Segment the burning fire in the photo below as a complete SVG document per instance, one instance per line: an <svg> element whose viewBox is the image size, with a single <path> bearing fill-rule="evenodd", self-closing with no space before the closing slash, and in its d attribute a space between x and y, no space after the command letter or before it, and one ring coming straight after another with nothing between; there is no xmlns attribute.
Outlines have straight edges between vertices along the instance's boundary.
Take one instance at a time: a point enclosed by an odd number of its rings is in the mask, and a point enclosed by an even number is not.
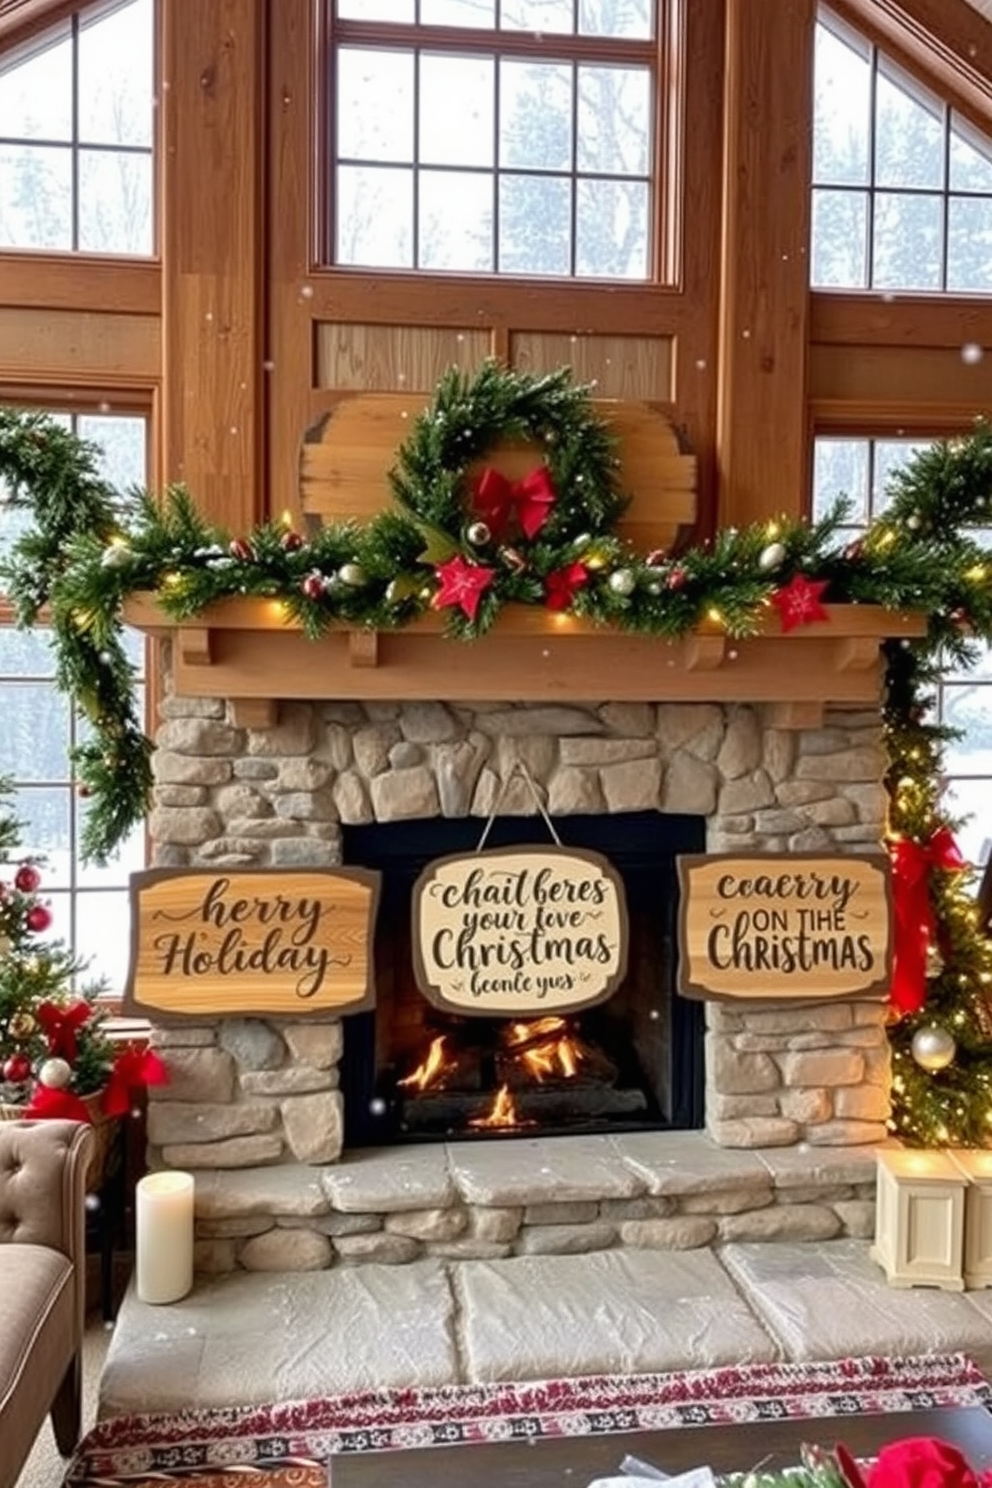
<svg viewBox="0 0 992 1488"><path fill-rule="evenodd" d="M432 1040L427 1055L418 1067L407 1076L397 1081L398 1087L411 1088L422 1091L442 1083L446 1069L450 1068L450 1064L445 1055L446 1036L440 1035Z"/></svg>
<svg viewBox="0 0 992 1488"><path fill-rule="evenodd" d="M520 1045L527 1045L518 1052L517 1058L529 1075L538 1083L551 1078L575 1078L583 1058L581 1042L571 1033L565 1018L550 1016L526 1022L512 1023L505 1036L506 1046L512 1050Z"/></svg>
<svg viewBox="0 0 992 1488"><path fill-rule="evenodd" d="M516 1127L535 1124L533 1122L525 1121L518 1117L513 1099L508 1088L505 1084L497 1093L492 1108L485 1116L472 1119L467 1124L474 1128L495 1128Z"/></svg>

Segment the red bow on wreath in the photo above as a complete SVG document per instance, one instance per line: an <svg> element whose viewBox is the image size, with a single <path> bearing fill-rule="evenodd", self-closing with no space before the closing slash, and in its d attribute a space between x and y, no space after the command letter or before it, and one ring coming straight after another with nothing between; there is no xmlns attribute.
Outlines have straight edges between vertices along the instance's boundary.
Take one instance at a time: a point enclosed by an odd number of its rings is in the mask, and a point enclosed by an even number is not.
<svg viewBox="0 0 992 1488"><path fill-rule="evenodd" d="M103 1112L108 1116L117 1116L125 1114L131 1109L131 1090L146 1086L167 1083L168 1075L163 1061L151 1050L128 1048L115 1058L101 1103Z"/></svg>
<svg viewBox="0 0 992 1488"><path fill-rule="evenodd" d="M489 467L484 471L476 484L474 495L475 510L489 527L494 539L499 542L506 534L514 514L526 538L531 539L535 537L546 521L556 497L547 467L542 464L519 480L511 483L501 472Z"/></svg>
<svg viewBox="0 0 992 1488"><path fill-rule="evenodd" d="M90 1003L81 1000L68 1006L46 1001L39 1004L35 1011L35 1017L45 1033L50 1055L65 1059L70 1065L74 1064L78 1054L77 1031L89 1020L93 1010Z"/></svg>
<svg viewBox="0 0 992 1488"><path fill-rule="evenodd" d="M948 827L940 827L924 845L906 837L889 843L893 877L895 923L893 975L891 993L892 1005L900 1015L916 1012L924 1005L926 993L926 952L935 929L933 909L929 892L929 875L932 870L955 871L967 866Z"/></svg>

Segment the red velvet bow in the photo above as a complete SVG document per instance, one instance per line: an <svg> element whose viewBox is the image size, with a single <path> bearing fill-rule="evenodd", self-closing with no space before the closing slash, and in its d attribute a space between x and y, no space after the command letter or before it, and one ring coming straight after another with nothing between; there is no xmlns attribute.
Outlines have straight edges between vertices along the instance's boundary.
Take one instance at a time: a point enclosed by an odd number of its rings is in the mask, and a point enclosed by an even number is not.
<svg viewBox="0 0 992 1488"><path fill-rule="evenodd" d="M576 591L587 583L589 575L585 567L579 563L574 563L553 571L546 576L545 583L546 598L545 602L548 609L559 611L567 609L570 605Z"/></svg>
<svg viewBox="0 0 992 1488"><path fill-rule="evenodd" d="M512 483L500 472L490 467L483 472L476 485L474 495L475 509L489 527L494 539L499 542L506 534L514 514L523 532L528 539L534 538L544 525L555 500L555 492L546 466L540 465L519 480Z"/></svg>
<svg viewBox="0 0 992 1488"><path fill-rule="evenodd" d="M53 1119L66 1119L91 1123L90 1114L84 1102L73 1092L64 1088L54 1088L38 1083L33 1089L29 1103L24 1108L24 1115L30 1118Z"/></svg>
<svg viewBox="0 0 992 1488"><path fill-rule="evenodd" d="M893 976L890 999L899 1015L917 1012L924 1005L926 994L926 952L935 929L933 909L929 891L929 877L932 870L955 871L967 866L948 827L937 828L925 845L904 837L889 844L893 876L895 923Z"/></svg>
<svg viewBox="0 0 992 1488"><path fill-rule="evenodd" d="M108 1116L122 1116L130 1110L132 1090L145 1086L166 1083L168 1078L166 1066L156 1053L147 1049L127 1048L118 1055L111 1069L101 1103L103 1112Z"/></svg>
<svg viewBox="0 0 992 1488"><path fill-rule="evenodd" d="M868 1488L979 1488L979 1483L987 1483L988 1473L979 1479L957 1447L935 1438L920 1437L904 1439L882 1447L876 1461L867 1474Z"/></svg>
<svg viewBox="0 0 992 1488"><path fill-rule="evenodd" d="M34 1013L45 1034L50 1055L63 1058L71 1065L75 1063L78 1051L77 1032L90 1018L93 1010L90 1003L82 1000L67 1006L47 1001L40 1003Z"/></svg>

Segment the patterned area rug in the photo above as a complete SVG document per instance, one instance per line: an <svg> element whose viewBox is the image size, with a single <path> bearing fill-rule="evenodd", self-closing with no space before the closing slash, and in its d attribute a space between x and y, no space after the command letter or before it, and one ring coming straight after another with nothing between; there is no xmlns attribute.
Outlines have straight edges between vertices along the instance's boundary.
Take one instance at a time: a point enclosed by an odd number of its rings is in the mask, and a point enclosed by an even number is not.
<svg viewBox="0 0 992 1488"><path fill-rule="evenodd" d="M992 1388L970 1358L960 1355L900 1359L868 1358L798 1364L764 1364L681 1373L602 1376L524 1383L377 1391L259 1407L112 1418L100 1424L86 1437L69 1471L65 1488L111 1488L190 1479L203 1488L324 1488L326 1464L335 1454L419 1449L425 1447L781 1420L899 1412L951 1406L992 1406Z"/></svg>

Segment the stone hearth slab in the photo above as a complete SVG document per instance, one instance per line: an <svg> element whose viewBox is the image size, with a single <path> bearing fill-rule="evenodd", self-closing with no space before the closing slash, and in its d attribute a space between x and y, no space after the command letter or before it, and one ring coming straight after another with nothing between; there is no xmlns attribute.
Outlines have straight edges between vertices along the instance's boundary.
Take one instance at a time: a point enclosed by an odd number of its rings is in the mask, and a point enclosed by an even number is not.
<svg viewBox="0 0 992 1488"><path fill-rule="evenodd" d="M719 1147L703 1132L645 1132L611 1137L617 1156L643 1183L650 1195L677 1196L727 1190L770 1193L771 1179L768 1169L757 1154L750 1151Z"/></svg>
<svg viewBox="0 0 992 1488"><path fill-rule="evenodd" d="M555 1202L631 1197L645 1192L645 1181L619 1163L611 1140L607 1137L561 1137L550 1139L468 1142L448 1146L449 1171L465 1202L487 1206L511 1206Z"/></svg>
<svg viewBox="0 0 992 1488"><path fill-rule="evenodd" d="M356 1389L449 1383L460 1378L454 1340L454 1301L445 1268L433 1260L398 1267L370 1265L307 1273L238 1273L199 1283L185 1300L165 1307L140 1303L133 1286L123 1301L100 1385L99 1416L254 1404L300 1398L319 1398Z"/></svg>
<svg viewBox="0 0 992 1488"><path fill-rule="evenodd" d="M453 1284L460 1303L460 1330L467 1379L472 1382L534 1379L576 1375L690 1369L779 1358L776 1346L741 1300L725 1271L710 1252L611 1251L581 1256L525 1257L467 1265L455 1271Z"/></svg>
<svg viewBox="0 0 992 1488"><path fill-rule="evenodd" d="M368 1149L345 1155L339 1162L320 1169L322 1184L335 1209L345 1212L398 1212L442 1208L452 1203L455 1197L455 1188L449 1173L445 1148L439 1144L402 1148Z"/></svg>
<svg viewBox="0 0 992 1488"><path fill-rule="evenodd" d="M990 1351L989 1322L966 1295L927 1288L900 1289L887 1287L881 1268L870 1259L868 1241L845 1239L824 1242L814 1247L800 1244L729 1244L720 1254L750 1307L765 1323L791 1361L871 1355L899 1356L966 1352L978 1361Z"/></svg>

